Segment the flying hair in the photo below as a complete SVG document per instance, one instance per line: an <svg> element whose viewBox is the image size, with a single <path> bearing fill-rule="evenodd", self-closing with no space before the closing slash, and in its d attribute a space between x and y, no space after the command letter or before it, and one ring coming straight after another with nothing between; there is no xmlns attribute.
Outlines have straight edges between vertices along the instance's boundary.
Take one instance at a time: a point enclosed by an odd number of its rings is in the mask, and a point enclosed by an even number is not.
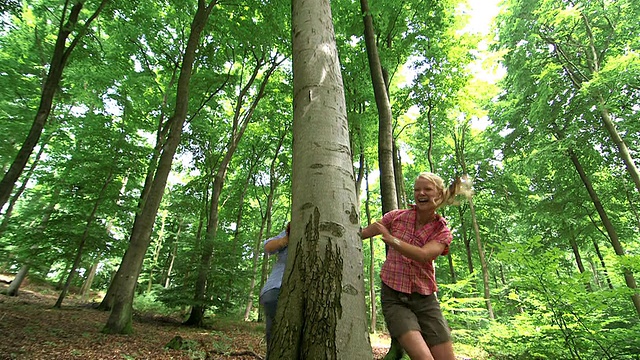
<svg viewBox="0 0 640 360"><path fill-rule="evenodd" d="M459 197L463 196L469 200L473 196L472 183L471 179L465 174L455 179L448 188L445 188L444 181L440 176L430 172L422 172L416 177L431 181L435 184L441 196L441 200L437 207L449 205L460 205Z"/></svg>

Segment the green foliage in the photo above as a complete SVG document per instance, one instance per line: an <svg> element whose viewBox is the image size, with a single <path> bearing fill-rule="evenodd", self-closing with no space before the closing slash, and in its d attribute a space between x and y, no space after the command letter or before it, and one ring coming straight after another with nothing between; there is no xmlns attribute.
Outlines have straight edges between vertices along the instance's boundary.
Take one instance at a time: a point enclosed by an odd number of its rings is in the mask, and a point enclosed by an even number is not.
<svg viewBox="0 0 640 360"><path fill-rule="evenodd" d="M633 332L638 328L639 322L634 318L630 303L620 303L612 300L618 296L613 292L602 291L593 293L586 292L584 280L558 268L558 264L565 255L554 249L542 250L541 238L533 238L521 245L510 244L497 255L504 261L509 261L518 275L510 283L509 299L515 302L520 312L509 318L500 319L490 323L480 339L481 347L493 357L501 359L521 359L584 358L611 358L632 359L637 352L639 343ZM536 261L538 257L546 258L544 262ZM613 313L619 315L612 316L611 310L617 308ZM534 257L530 254L542 251ZM618 345L622 341L625 346Z"/></svg>
<svg viewBox="0 0 640 360"><path fill-rule="evenodd" d="M156 288L149 292L145 292L141 294L137 294L134 298L133 305L134 310L140 313L160 314L165 315L171 315L175 313L175 309L170 308L163 303L159 301L158 294L161 290L161 288Z"/></svg>

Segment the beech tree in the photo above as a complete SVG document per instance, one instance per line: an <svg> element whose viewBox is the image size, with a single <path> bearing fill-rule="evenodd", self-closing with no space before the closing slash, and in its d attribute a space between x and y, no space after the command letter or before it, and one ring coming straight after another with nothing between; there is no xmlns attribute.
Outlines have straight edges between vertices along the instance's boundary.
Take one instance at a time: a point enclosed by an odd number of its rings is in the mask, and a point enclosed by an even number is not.
<svg viewBox="0 0 640 360"><path fill-rule="evenodd" d="M372 353L368 336L363 275L362 245L359 235L359 217L350 147L344 95L329 1L317 1L293 0L292 6L293 62L294 90L292 208L291 233L287 263L279 300L273 339L273 352L268 356L277 359L372 359Z"/></svg>

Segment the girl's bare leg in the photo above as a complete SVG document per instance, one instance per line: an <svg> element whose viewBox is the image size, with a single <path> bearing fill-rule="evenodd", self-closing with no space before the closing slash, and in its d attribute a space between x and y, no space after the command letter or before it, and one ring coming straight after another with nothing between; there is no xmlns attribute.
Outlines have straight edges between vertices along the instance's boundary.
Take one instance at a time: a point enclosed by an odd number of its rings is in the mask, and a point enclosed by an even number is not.
<svg viewBox="0 0 640 360"><path fill-rule="evenodd" d="M434 360L434 357L419 331L413 330L404 334L397 339L412 360Z"/></svg>

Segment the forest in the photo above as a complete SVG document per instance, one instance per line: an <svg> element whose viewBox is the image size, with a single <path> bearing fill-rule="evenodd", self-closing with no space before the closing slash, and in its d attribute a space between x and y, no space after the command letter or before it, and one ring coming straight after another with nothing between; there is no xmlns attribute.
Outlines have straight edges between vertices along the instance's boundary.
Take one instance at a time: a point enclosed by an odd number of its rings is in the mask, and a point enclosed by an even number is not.
<svg viewBox="0 0 640 360"><path fill-rule="evenodd" d="M278 330L283 359L373 359L369 334L387 332L380 307L380 270L385 258L385 243L378 238L361 240L359 231L391 210L408 207L413 201L413 181L421 171L437 172L447 183L466 173L473 184L473 198L440 210L454 234L450 254L436 258L438 299L451 329L456 352L475 359L640 359L640 160L640 2L636 0L502 0L488 32L469 30L470 4L464 0L291 0L112 1L108 0L0 0L0 272L13 278L0 298L20 297L23 281L54 284L57 300L48 305L61 312L71 295L84 298L106 314L98 331L109 336L133 334L132 317L143 310L180 317L184 327L203 328L212 318L228 318L243 323L262 323L265 317L257 298L275 260L263 252L263 241L281 232L290 220L296 259L289 262L277 319L288 319Z"/></svg>

